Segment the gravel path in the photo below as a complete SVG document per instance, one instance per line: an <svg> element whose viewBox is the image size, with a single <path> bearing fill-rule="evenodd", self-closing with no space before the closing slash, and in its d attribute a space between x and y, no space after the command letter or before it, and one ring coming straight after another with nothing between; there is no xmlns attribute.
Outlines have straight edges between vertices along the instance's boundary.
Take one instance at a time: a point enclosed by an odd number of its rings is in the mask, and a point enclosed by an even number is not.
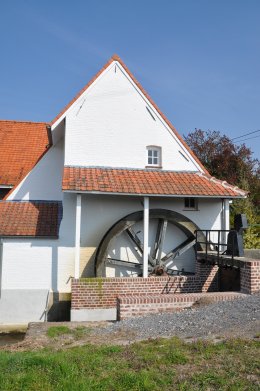
<svg viewBox="0 0 260 391"><path fill-rule="evenodd" d="M128 319L110 324L103 328L97 328L94 333L97 335L109 335L113 340L113 335L120 334L129 336L129 340L155 338L160 336L164 337L177 336L182 338L195 339L199 338L214 339L220 339L232 337L253 338L260 338L260 295L246 296L233 301L219 302L197 307L190 308L177 313L165 313L136 318Z"/></svg>

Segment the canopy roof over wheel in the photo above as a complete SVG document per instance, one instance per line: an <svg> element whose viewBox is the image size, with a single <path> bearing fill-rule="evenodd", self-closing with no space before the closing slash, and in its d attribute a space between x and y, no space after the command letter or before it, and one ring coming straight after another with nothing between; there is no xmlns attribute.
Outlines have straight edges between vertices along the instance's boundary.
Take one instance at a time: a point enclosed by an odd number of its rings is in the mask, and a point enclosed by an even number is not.
<svg viewBox="0 0 260 391"><path fill-rule="evenodd" d="M226 182L204 174L200 172L189 172L163 171L151 169L144 170L138 169L118 169L114 168L86 167L65 166L64 170L62 187L64 191L81 192L99 194L99 193L110 194L160 196L214 197L229 198L241 198L246 197L247 193L237 187L230 185Z"/></svg>

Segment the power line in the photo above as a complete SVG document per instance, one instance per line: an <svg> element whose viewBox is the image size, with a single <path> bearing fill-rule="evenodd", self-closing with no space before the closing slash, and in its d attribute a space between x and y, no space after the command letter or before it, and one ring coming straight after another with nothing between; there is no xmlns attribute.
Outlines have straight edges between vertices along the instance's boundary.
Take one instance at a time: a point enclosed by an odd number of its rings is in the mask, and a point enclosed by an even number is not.
<svg viewBox="0 0 260 391"><path fill-rule="evenodd" d="M260 135L258 136L252 137L240 140L234 142L237 143L244 142L244 141L253 139L258 138L260 137Z"/></svg>
<svg viewBox="0 0 260 391"><path fill-rule="evenodd" d="M231 139L231 141L235 140L236 139L244 137L251 134L256 133L260 131L260 129L252 132L250 132L245 134Z"/></svg>

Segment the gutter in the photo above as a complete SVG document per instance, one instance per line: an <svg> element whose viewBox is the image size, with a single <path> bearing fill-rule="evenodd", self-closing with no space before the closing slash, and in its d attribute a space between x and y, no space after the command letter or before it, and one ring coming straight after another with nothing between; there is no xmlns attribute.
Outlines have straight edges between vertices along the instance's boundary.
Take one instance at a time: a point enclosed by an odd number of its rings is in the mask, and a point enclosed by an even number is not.
<svg viewBox="0 0 260 391"><path fill-rule="evenodd" d="M144 197L150 197L179 198L193 198L220 199L242 199L248 197L245 195L238 195L234 196L230 195L222 196L224 195L204 195L182 194L151 194L143 193L145 194L135 193L127 193L115 192L95 191L73 190L62 190L64 194L65 193L89 194L100 195L108 195L123 196Z"/></svg>

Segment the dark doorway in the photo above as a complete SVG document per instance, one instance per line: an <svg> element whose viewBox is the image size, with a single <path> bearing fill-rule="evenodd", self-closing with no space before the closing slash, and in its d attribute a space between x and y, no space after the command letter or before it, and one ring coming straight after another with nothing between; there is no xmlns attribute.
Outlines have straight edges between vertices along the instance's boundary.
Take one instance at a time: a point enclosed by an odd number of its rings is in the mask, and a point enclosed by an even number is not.
<svg viewBox="0 0 260 391"><path fill-rule="evenodd" d="M221 292L230 291L240 291L240 269L236 268L225 268L221 267L219 271L219 289Z"/></svg>

